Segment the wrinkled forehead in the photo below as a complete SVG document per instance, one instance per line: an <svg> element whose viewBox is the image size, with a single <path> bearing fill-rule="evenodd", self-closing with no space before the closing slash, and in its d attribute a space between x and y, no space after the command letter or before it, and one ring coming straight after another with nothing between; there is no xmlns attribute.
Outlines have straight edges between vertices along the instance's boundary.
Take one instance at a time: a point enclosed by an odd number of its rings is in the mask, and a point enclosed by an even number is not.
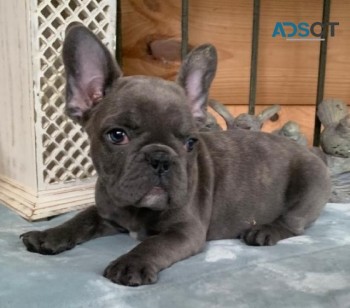
<svg viewBox="0 0 350 308"><path fill-rule="evenodd" d="M118 79L111 90L106 96L105 102L108 107L103 110L105 120L114 121L120 124L133 127L149 126L161 128L163 126L177 128L180 130L190 130L195 126L191 113L188 101L184 91L181 87L174 82L167 81L159 78L141 76L137 77L126 77Z"/></svg>

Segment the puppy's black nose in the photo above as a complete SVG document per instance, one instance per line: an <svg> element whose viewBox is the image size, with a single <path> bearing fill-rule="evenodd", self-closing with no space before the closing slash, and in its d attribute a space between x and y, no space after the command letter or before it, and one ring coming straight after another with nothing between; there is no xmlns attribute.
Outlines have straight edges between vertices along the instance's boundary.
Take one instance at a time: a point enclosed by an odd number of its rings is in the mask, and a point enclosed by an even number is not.
<svg viewBox="0 0 350 308"><path fill-rule="evenodd" d="M161 175L169 171L170 165L170 161L169 154L163 151L154 151L156 152L149 153L146 157L149 163L157 174Z"/></svg>

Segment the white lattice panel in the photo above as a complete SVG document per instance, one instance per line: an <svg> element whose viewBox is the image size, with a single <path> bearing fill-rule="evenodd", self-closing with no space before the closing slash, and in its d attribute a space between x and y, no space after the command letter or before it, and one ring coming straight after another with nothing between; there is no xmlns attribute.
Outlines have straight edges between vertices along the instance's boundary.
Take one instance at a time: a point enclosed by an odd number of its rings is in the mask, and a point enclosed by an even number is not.
<svg viewBox="0 0 350 308"><path fill-rule="evenodd" d="M67 118L64 112L65 107L64 88L64 71L61 53L65 30L68 24L73 21L80 21L90 28L113 51L115 47L115 35L116 1L106 0L71 0L67 1L59 0L31 0L32 46L34 78L34 87L36 122L35 124L37 157L38 179L39 188L43 190L55 187L78 184L82 181L93 177L96 174L89 157L89 145L86 135L81 131L80 127Z"/></svg>
<svg viewBox="0 0 350 308"><path fill-rule="evenodd" d="M68 24L74 21L82 22L100 37L112 52L115 48L116 34L116 0L0 0L0 19L6 27L0 28L0 67L2 71L0 89L2 94L0 132L0 202L8 206L27 219L35 220L86 207L94 204L94 192L95 172L89 156L89 142L79 126L70 121L65 115L64 70L61 55L65 30Z"/></svg>

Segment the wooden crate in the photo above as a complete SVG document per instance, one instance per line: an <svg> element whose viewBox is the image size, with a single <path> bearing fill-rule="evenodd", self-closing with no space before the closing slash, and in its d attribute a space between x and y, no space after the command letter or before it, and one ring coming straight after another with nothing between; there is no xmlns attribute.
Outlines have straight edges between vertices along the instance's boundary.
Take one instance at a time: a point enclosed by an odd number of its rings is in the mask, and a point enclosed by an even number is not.
<svg viewBox="0 0 350 308"><path fill-rule="evenodd" d="M0 200L27 219L34 220L91 205L94 201L95 170L89 157L89 144L86 136L79 126L72 123L64 114L64 81L61 51L65 28L72 21L81 21L97 34L111 50L115 49L116 0L72 0L68 1L54 0L0 0L0 66L2 71L0 75L1 109L0 136Z"/></svg>

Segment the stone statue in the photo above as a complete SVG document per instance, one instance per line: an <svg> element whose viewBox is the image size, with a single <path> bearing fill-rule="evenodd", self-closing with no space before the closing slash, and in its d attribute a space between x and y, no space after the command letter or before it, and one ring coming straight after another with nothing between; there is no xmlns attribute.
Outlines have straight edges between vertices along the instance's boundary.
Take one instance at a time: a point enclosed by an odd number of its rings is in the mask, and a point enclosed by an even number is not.
<svg viewBox="0 0 350 308"><path fill-rule="evenodd" d="M238 115L234 120L234 127L251 130L256 131L260 131L263 125L266 121L270 119L274 116L280 111L281 107L278 105L273 105L266 108L261 112L257 115L252 115L245 113Z"/></svg>
<svg viewBox="0 0 350 308"><path fill-rule="evenodd" d="M325 154L325 160L331 173L333 186L332 191L331 202L337 202L350 203L350 116L348 106L342 101L335 99L325 99L318 107L317 114L324 128L321 134L321 147Z"/></svg>
<svg viewBox="0 0 350 308"><path fill-rule="evenodd" d="M307 140L304 134L301 132L299 124L293 121L288 121L279 129L272 132L273 133L290 139L302 145L307 146Z"/></svg>
<svg viewBox="0 0 350 308"><path fill-rule="evenodd" d="M318 108L317 114L324 128L321 134L321 146L324 152L330 155L338 157L349 158L350 156L350 116L347 105L343 102L339 100L333 99L327 99L322 101Z"/></svg>
<svg viewBox="0 0 350 308"><path fill-rule="evenodd" d="M245 113L238 115L235 119L233 116L223 104L213 99L209 100L209 106L224 119L228 130L237 129L235 128L247 129L256 131L260 131L264 123L269 119L277 115L281 108L279 105L273 105L264 109L262 112L257 115L252 115ZM279 129L272 132L273 133L290 139L302 145L307 146L307 140L304 134L301 132L300 127L296 122L292 121L288 121ZM215 117L211 113L207 113L207 120L205 129L212 131L222 130L222 128L217 122Z"/></svg>
<svg viewBox="0 0 350 308"><path fill-rule="evenodd" d="M225 105L213 99L209 99L209 106L219 115L223 118L226 124L227 130L229 130L233 128L234 118L228 110ZM211 113L207 112L207 119L205 127L206 130L214 131L223 130L221 126L218 123L216 119Z"/></svg>
<svg viewBox="0 0 350 308"><path fill-rule="evenodd" d="M211 99L209 102L209 106L223 118L227 126L227 130L231 130L237 128L246 129L256 131L260 131L263 125L266 121L270 119L274 116L280 111L281 107L277 105L270 106L266 108L260 113L257 115L252 115L245 113L240 114L235 119L225 106L221 103L215 100ZM208 112L206 127L212 130L222 129L218 124L215 118Z"/></svg>

